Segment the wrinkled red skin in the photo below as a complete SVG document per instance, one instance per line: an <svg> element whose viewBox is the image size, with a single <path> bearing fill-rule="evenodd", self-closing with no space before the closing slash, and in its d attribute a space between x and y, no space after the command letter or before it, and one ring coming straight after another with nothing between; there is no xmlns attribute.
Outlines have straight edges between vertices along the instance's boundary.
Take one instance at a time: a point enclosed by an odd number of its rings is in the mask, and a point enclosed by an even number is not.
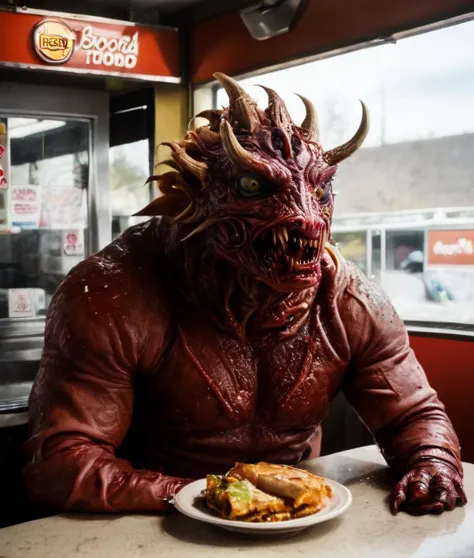
<svg viewBox="0 0 474 558"><path fill-rule="evenodd" d="M160 511L168 506L161 498L174 494L190 478L199 478L211 471L223 472L237 462L267 461L296 464L308 455L315 430L327 414L329 403L341 388L376 438L388 463L402 474L425 470L425 483L396 490L396 494L408 494L416 512L415 501L451 508L461 495L462 474L458 441L441 405L410 349L405 328L382 293L353 267L342 260L337 265L327 253L323 259L321 285L307 321L292 338L281 338L278 328L242 341L214 326L213 322L164 287L161 278L167 271L156 220L130 230L119 240L78 267L65 281L54 298L48 321L43 359L31 398L32 435L26 447L30 462L24 470L32 499L66 510L133 512ZM440 473L445 489L437 492ZM433 477L433 492L425 491Z"/></svg>
<svg viewBox="0 0 474 558"><path fill-rule="evenodd" d="M290 273L278 262L278 274L267 274L252 247L260 231L283 223L325 240L329 234L333 197L326 195L320 204L314 194L318 188L330 188L331 169L324 163L320 146L304 139L298 155L286 160L271 134L263 132L239 137L241 144L265 160L267 179L277 186L274 194L259 201L244 202L237 196L233 184L242 171L229 163L221 146L206 151L210 184L197 203L201 218L221 217L213 227L182 243L181 238L196 226L155 219L127 231L121 238L74 269L53 297L47 322L44 353L30 400L31 436L26 446L28 463L24 471L31 498L60 510L79 510L97 512L152 512L168 509L167 499L191 479L228 470L237 462L267 461L294 465L311 455L318 432L332 399L341 389L374 436L386 460L401 477L390 499L393 513L403 508L412 513L437 513L464 503L459 443L443 407L412 352L404 326L382 291L330 248L321 254L311 273ZM293 126L295 145L304 136Z"/></svg>

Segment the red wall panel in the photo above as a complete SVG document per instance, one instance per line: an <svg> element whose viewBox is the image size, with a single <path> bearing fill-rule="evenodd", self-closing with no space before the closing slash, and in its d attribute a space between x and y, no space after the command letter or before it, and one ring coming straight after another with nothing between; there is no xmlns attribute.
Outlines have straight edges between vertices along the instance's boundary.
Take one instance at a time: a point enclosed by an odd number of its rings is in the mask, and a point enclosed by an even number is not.
<svg viewBox="0 0 474 558"><path fill-rule="evenodd" d="M441 400L445 405L448 414L460 439L463 460L474 463L474 342L458 340L410 335L411 344L420 363L423 367L433 388L437 391Z"/></svg>
<svg viewBox="0 0 474 558"><path fill-rule="evenodd" d="M378 0L310 0L307 10L292 32L264 41L256 41L250 36L237 11L231 12L195 25L190 32L190 65L191 81L195 83L212 79L212 74L217 71L235 75L335 49L386 36L396 32L413 28L469 12L473 9L472 0L399 0L392 2L386 2Z"/></svg>

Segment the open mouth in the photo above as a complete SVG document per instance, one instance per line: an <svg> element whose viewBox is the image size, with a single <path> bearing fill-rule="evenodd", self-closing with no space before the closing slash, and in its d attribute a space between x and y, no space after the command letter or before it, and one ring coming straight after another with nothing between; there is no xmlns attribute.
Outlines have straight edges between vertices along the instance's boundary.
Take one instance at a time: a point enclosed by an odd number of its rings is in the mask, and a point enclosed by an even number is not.
<svg viewBox="0 0 474 558"><path fill-rule="evenodd" d="M319 231L312 231L311 235L305 236L300 229L289 229L285 226L277 228L263 231L254 242L254 247L258 258L266 271L274 271L278 268L282 272L304 273L312 272L315 268L319 261L324 242L323 241L324 236L321 228Z"/></svg>

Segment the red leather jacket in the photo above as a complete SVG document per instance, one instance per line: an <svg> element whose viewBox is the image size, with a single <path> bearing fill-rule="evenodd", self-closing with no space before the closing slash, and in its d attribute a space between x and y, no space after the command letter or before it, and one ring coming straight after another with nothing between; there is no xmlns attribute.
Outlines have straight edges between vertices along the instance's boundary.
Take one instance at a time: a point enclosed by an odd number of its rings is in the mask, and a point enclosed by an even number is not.
<svg viewBox="0 0 474 558"><path fill-rule="evenodd" d="M331 401L341 388L376 440L389 464L403 471L423 456L437 456L460 470L459 444L448 417L410 348L405 327L380 289L350 264L328 252L323 256L321 284L307 321L292 338L283 338L275 331L240 340L219 329L203 313L172 293L161 279L169 270L161 249L163 238L155 219L131 229L103 251L82 263L67 277L53 299L47 323L44 353L30 400L31 437L26 446L28 461L25 474L31 498L68 510L140 512L163 510L168 504L162 499L175 493L188 479L226 470L237 461L267 460L294 464L308 456L315 431L327 413Z"/></svg>

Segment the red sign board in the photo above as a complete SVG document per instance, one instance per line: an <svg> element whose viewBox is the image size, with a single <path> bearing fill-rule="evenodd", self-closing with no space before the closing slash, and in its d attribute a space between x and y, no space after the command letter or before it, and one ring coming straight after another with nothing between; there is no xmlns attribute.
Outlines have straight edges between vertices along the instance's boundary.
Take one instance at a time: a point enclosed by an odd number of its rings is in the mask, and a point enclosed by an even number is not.
<svg viewBox="0 0 474 558"><path fill-rule="evenodd" d="M443 266L474 266L474 230L430 230L428 233L428 248L427 261L428 265Z"/></svg>
<svg viewBox="0 0 474 558"><path fill-rule="evenodd" d="M138 26L124 22L123 24L98 22L72 18L45 17L37 15L0 11L0 65L11 65L19 67L40 68L55 71L102 75L112 75L156 81L171 81L178 82L180 78L178 30L170 28L161 28Z"/></svg>

